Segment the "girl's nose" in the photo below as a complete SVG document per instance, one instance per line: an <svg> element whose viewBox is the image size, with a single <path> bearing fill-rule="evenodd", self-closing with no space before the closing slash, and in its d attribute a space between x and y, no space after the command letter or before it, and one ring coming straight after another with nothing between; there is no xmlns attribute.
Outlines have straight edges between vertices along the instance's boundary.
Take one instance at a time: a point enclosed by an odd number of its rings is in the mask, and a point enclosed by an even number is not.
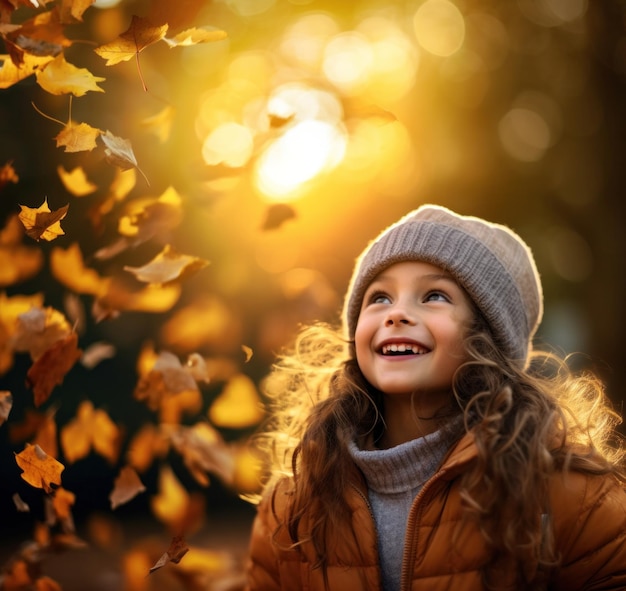
<svg viewBox="0 0 626 591"><path fill-rule="evenodd" d="M385 321L385 325L390 326L404 324L412 324L415 322L414 315L409 312L404 306L393 306L388 312Z"/></svg>

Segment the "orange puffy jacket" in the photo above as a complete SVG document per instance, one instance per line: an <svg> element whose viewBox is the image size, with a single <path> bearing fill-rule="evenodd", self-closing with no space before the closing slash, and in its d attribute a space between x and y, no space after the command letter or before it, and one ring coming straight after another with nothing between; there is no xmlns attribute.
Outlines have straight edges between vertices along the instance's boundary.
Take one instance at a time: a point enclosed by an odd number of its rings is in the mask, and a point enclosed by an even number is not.
<svg viewBox="0 0 626 591"><path fill-rule="evenodd" d="M573 473L555 475L550 484L550 502L553 532L561 565L545 588L551 591L579 591L626 590L626 493L613 477ZM488 560L480 532L473 523L461 520L460 476L477 453L470 434L464 437L447 456L438 472L426 483L414 501L408 519L403 562L402 591L483 591L480 568ZM326 591L321 569L313 567L316 560L311 544L303 544L299 551L288 549L291 540L283 527L275 542L272 535L289 501L289 480L283 480L261 501L253 526L247 572L247 591ZM328 578L330 591L382 591L375 529L363 480L355 466L355 485L347 491L347 499L352 510L352 524L357 536L339 531L328 542ZM503 591L515 591L514 576L505 568L497 587ZM528 563L527 573L535 573L536 565Z"/></svg>

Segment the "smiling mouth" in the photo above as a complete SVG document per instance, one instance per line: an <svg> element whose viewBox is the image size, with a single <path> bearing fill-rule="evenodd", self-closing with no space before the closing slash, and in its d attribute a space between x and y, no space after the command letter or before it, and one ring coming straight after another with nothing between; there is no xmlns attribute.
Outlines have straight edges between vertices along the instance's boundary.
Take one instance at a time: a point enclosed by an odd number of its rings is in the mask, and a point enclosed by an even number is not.
<svg viewBox="0 0 626 591"><path fill-rule="evenodd" d="M429 350L413 343L393 343L395 344L384 345L381 349L381 354L387 356L417 355L422 355L428 353Z"/></svg>

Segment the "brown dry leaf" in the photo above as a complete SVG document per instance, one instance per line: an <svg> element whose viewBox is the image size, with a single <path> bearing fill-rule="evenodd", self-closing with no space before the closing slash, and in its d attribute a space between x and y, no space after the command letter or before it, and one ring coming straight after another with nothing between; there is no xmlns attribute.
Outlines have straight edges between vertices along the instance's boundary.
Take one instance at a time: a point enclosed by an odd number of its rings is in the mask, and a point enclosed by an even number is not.
<svg viewBox="0 0 626 591"><path fill-rule="evenodd" d="M0 191L8 182L16 183L20 180L14 168L11 160L3 165L0 169Z"/></svg>
<svg viewBox="0 0 626 591"><path fill-rule="evenodd" d="M133 15L129 28L117 38L110 42L96 48L95 51L99 56L106 60L106 65L111 66L131 59L138 55L143 49L163 39L168 29L168 24L163 24L159 26L154 26L151 22L144 18Z"/></svg>
<svg viewBox="0 0 626 591"><path fill-rule="evenodd" d="M37 241L41 239L48 241L52 241L65 233L61 227L60 222L66 216L69 206L68 204L54 211L50 210L46 197L42 205L37 208L31 208L27 206L20 205L21 210L18 215L25 228L27 235Z"/></svg>
<svg viewBox="0 0 626 591"><path fill-rule="evenodd" d="M154 237L161 238L167 235L179 225L183 218L182 203L182 198L173 187L168 187L158 199L150 198L137 199L128 205L119 222L118 231L121 235L134 238L133 244L144 242Z"/></svg>
<svg viewBox="0 0 626 591"><path fill-rule="evenodd" d="M181 535L178 535L173 537L173 538L168 549L150 569L148 574L151 574L155 571L165 566L169 561L177 565L187 552L189 549Z"/></svg>
<svg viewBox="0 0 626 591"><path fill-rule="evenodd" d="M7 391L0 391L0 425L7 421L13 404L13 398L11 392Z"/></svg>
<svg viewBox="0 0 626 591"><path fill-rule="evenodd" d="M205 27L190 28L183 31L171 38L164 37L164 41L171 47L197 45L195 44L220 41L226 39L228 36L226 32L222 30L218 30L207 26Z"/></svg>
<svg viewBox="0 0 626 591"><path fill-rule="evenodd" d="M50 307L42 308L37 299L30 300L27 298L23 303L24 308L30 304L30 308L23 312L18 301L13 309L18 315L11 327L11 346L17 352L28 352L32 360L36 361L51 347L58 341L66 337L71 331L71 327L62 313Z"/></svg>
<svg viewBox="0 0 626 591"><path fill-rule="evenodd" d="M57 520L66 523L73 523L72 513L71 508L74 506L76 497L75 494L60 486L55 492L52 501L52 506L55 517L55 523Z"/></svg>
<svg viewBox="0 0 626 591"><path fill-rule="evenodd" d="M52 274L59 282L76 293L81 294L101 295L106 293L109 283L109 279L100 277L96 271L85 266L80 246L77 242L73 243L65 250L59 247L53 248L50 254L50 266Z"/></svg>
<svg viewBox="0 0 626 591"><path fill-rule="evenodd" d="M13 42L25 51L33 55L56 55L61 52L64 48L69 47L73 44L64 34L65 29L63 25L60 21L58 11L53 9L45 12L41 12L29 19L21 23L21 26L11 32L10 37Z"/></svg>
<svg viewBox="0 0 626 591"><path fill-rule="evenodd" d="M16 84L22 80L34 74L55 58L51 56L44 56L40 57L27 54L23 56L24 62L18 68L13 62L10 55L6 54L0 54L0 89L6 89Z"/></svg>
<svg viewBox="0 0 626 591"><path fill-rule="evenodd" d="M274 230L280 228L286 221L297 218L296 213L293 207L287 204L279 203L267 207L266 216L261 229L264 231Z"/></svg>
<svg viewBox="0 0 626 591"><path fill-rule="evenodd" d="M61 443L64 455L68 462L72 463L87 456L92 449L113 464L117 461L119 455L120 439L120 432L118 428L112 421L107 413L101 409L95 409L91 401L85 400L78 407L76 417L61 430Z"/></svg>
<svg viewBox="0 0 626 591"><path fill-rule="evenodd" d="M245 357L244 363L248 363L250 361L254 354L253 349L245 345L242 345L241 348L244 353Z"/></svg>
<svg viewBox="0 0 626 591"><path fill-rule="evenodd" d="M209 417L214 424L220 427L233 428L245 428L257 424L263 417L263 406L255 384L249 377L243 374L239 374L231 378L209 409Z"/></svg>
<svg viewBox="0 0 626 591"><path fill-rule="evenodd" d="M173 448L180 454L186 467L197 482L204 487L209 485L208 473L216 474L225 484L231 484L234 476L235 464L232 451L217 431L206 422L201 422L191 427L181 426L164 426L165 431L169 433Z"/></svg>
<svg viewBox="0 0 626 591"><path fill-rule="evenodd" d="M206 260L196 257L188 255L180 254L172 247L169 244L148 263L141 267L124 266L124 270L128 271L134 274L137 279L147 283L159 285L165 285L173 282L180 281L205 267L209 264Z"/></svg>
<svg viewBox="0 0 626 591"><path fill-rule="evenodd" d="M30 512L30 508L28 504L23 501L23 500L18 493L14 493L12 497L13 502L18 512Z"/></svg>
<svg viewBox="0 0 626 591"><path fill-rule="evenodd" d="M129 140L116 136L108 131L101 133L100 137L105 145L105 159L110 164L124 170L135 168L142 174L148 185L150 184L146 176L139 167L130 142Z"/></svg>
<svg viewBox="0 0 626 591"><path fill-rule="evenodd" d="M61 384L66 375L81 356L81 350L77 348L78 339L77 334L73 332L64 338L57 341L36 360L27 372L27 386L33 389L35 406L38 407L48 400L54 387Z"/></svg>
<svg viewBox="0 0 626 591"><path fill-rule="evenodd" d="M61 474L65 467L55 459L47 455L39 446L27 444L24 450L14 456L18 465L23 470L21 477L32 486L36 488L43 488L48 494L53 491L52 485L61 486Z"/></svg>
<svg viewBox="0 0 626 591"><path fill-rule="evenodd" d="M88 369L92 369L105 359L113 358L116 354L116 349L112 344L100 341L91 344L85 349L81 358L81 364Z"/></svg>
<svg viewBox="0 0 626 591"><path fill-rule="evenodd" d="M124 466L117 477L114 482L114 488L110 494L109 498L111 505L111 509L114 510L119 506L128 502L139 494L143 493L146 489L135 470L129 466Z"/></svg>
<svg viewBox="0 0 626 591"><path fill-rule="evenodd" d="M77 124L71 121L54 138L56 141L56 147L64 147L66 153L73 153L85 151L90 151L97 147L97 138L102 132L98 129L84 123Z"/></svg>
<svg viewBox="0 0 626 591"><path fill-rule="evenodd" d="M54 95L72 94L77 97L84 96L88 91L105 92L97 83L105 80L105 78L95 76L85 68L79 68L66 61L62 53L60 54L41 69L36 72L37 83L46 91Z"/></svg>
<svg viewBox="0 0 626 591"><path fill-rule="evenodd" d="M68 172L61 164L57 168L57 172L61 181L68 192L77 197L82 197L90 194L97 190L98 186L88 180L85 170L80 165Z"/></svg>

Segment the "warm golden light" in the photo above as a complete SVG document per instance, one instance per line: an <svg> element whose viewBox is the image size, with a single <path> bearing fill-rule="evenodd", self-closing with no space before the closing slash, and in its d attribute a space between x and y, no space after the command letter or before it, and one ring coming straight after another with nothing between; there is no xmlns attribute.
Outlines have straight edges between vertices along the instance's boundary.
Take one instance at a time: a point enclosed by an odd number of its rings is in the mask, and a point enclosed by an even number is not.
<svg viewBox="0 0 626 591"><path fill-rule="evenodd" d="M257 186L269 199L288 200L297 198L297 190L305 183L321 173L334 167L342 159L345 149L345 138L338 127L322 121L304 121L295 125L267 148L260 158L256 171Z"/></svg>
<svg viewBox="0 0 626 591"><path fill-rule="evenodd" d="M537 112L527 108L513 108L502 119L499 126L499 134L503 147L512 157L521 161L531 162L540 160L551 143L551 134L550 129L544 118Z"/></svg>
<svg viewBox="0 0 626 591"><path fill-rule="evenodd" d="M242 125L230 122L219 125L206 139L202 148L202 155L205 162L210 165L224 164L231 167L239 167L246 164L253 152L253 138L249 129Z"/></svg>
<svg viewBox="0 0 626 591"><path fill-rule="evenodd" d="M414 27L418 42L427 51L437 56L446 57L451 55L458 51L464 42L465 32L465 24L463 16L457 7L448 0L427 0L416 12L414 18Z"/></svg>

